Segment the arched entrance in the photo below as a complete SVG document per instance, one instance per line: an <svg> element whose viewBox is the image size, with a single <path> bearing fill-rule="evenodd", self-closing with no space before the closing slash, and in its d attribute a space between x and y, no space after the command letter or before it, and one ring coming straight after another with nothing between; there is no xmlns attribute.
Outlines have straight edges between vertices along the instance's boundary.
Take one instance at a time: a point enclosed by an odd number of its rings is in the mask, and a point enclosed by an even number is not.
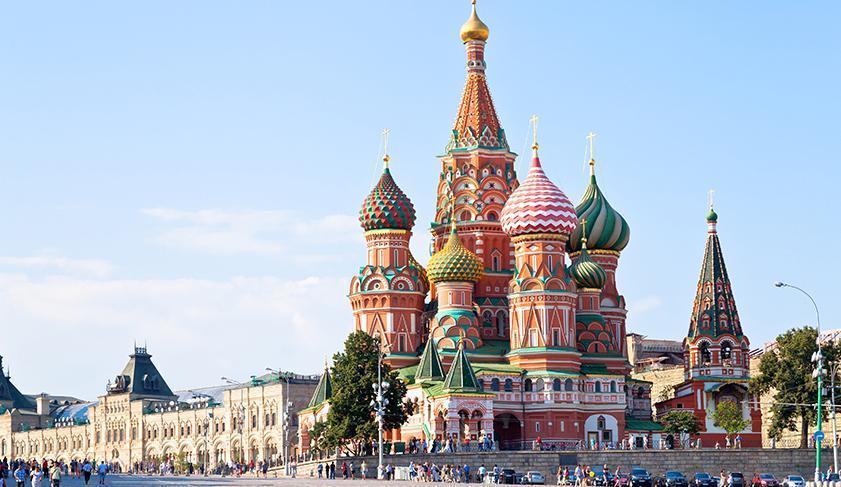
<svg viewBox="0 0 841 487"><path fill-rule="evenodd" d="M505 413L494 416L494 436L499 443L500 450L513 449L518 449L522 441L521 424L519 419L511 413Z"/></svg>

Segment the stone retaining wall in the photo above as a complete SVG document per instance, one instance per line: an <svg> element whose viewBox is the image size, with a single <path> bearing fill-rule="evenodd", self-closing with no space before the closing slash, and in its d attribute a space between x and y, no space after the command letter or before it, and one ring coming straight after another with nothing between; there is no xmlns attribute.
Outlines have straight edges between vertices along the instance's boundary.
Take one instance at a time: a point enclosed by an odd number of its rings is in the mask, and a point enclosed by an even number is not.
<svg viewBox="0 0 841 487"><path fill-rule="evenodd" d="M754 472L773 473L780 481L785 475L798 474L808 479L813 477L815 462L815 451L795 449L752 449L712 450L703 449L698 450L650 450L618 451L544 452L516 452L392 455L384 455L384 462L399 466L407 466L410 461L424 463L469 465L473 471L483 464L490 469L495 464L505 468L513 468L518 472L537 470L542 472L553 484L558 465L569 465L584 464L593 466L606 464L613 470L619 464L626 470L632 466L639 466L658 476L668 470L682 471L688 478L696 472L707 472L717 476L720 470L742 472L749 479ZM298 477L310 477L319 462L301 462L298 467ZM376 469L377 457L358 457L353 459L358 467L364 459L372 475ZM831 451L827 450L822 457L824 471L831 463ZM351 458L340 458L337 467L338 476L341 460L350 462Z"/></svg>

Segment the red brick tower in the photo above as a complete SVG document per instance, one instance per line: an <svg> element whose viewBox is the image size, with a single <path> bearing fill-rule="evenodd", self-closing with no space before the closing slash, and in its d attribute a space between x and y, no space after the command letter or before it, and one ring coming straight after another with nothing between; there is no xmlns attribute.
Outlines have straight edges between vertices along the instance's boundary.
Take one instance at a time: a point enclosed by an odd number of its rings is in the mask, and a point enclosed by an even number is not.
<svg viewBox="0 0 841 487"><path fill-rule="evenodd" d="M439 180L435 221L432 223L433 251L439 251L448 239L450 218L453 214L461 241L481 259L484 269L482 277L475 285L475 299L483 338L507 338L509 320L507 299L508 285L514 267L513 252L508 236L502 231L499 219L502 208L511 192L518 185L513 165L516 155L510 149L496 113L486 80L485 48L489 33L488 27L477 17L475 3L471 15L459 32L467 53L467 79L456 119L445 154L440 156L442 167ZM434 290L432 298L437 299Z"/></svg>

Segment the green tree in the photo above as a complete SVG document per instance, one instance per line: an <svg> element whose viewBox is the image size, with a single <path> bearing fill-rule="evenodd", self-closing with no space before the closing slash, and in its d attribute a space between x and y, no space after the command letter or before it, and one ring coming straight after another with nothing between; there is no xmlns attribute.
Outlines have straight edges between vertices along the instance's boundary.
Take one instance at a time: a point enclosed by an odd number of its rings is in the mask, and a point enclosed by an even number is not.
<svg viewBox="0 0 841 487"><path fill-rule="evenodd" d="M801 434L800 448L808 448L809 425L816 421L817 381L811 376L815 365L811 361L812 354L817 351L817 329L810 327L788 330L776 339L776 348L769 350L760 357L759 374L751 379L750 390L752 394L758 396L772 393L770 436L779 439L784 430L796 431L799 426ZM838 347L830 342L823 345L823 353L827 364L835 361L838 356Z"/></svg>
<svg viewBox="0 0 841 487"><path fill-rule="evenodd" d="M750 424L750 419L743 418L741 408L738 404L731 400L726 400L718 403L713 414L713 425L726 431L728 440L734 434L740 432Z"/></svg>
<svg viewBox="0 0 841 487"><path fill-rule="evenodd" d="M692 411L678 410L671 410L657 420L664 425L664 432L683 438L685 434L689 438L699 432L700 428L698 421L695 415ZM687 447L689 446L681 442L682 446Z"/></svg>
<svg viewBox="0 0 841 487"><path fill-rule="evenodd" d="M378 426L371 403L376 395L372 385L377 383L377 366L380 353L380 341L361 331L351 333L345 342L344 351L334 354L331 375L333 386L333 394L330 400L330 407L325 426L317 431L319 435L317 442L320 449L341 448L351 455L360 455L373 439L377 438ZM382 364L382 380L390 384L384 395L388 401L384 417L384 430L399 428L408 419L403 404L407 386L387 364Z"/></svg>

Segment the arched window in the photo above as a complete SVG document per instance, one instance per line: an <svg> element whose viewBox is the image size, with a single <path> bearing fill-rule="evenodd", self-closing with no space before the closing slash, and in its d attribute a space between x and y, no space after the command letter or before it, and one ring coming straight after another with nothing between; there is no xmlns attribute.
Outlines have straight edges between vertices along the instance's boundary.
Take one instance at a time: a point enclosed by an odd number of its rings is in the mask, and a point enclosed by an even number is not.
<svg viewBox="0 0 841 487"><path fill-rule="evenodd" d="M561 391L561 383L560 379L557 379L557 378L553 380L552 387L553 391Z"/></svg>
<svg viewBox="0 0 841 487"><path fill-rule="evenodd" d="M479 390L482 392L484 392L485 388L485 382L483 379L479 379L478 382Z"/></svg>
<svg viewBox="0 0 841 487"><path fill-rule="evenodd" d="M722 361L730 361L732 357L732 344L728 341L724 341L721 345L721 357Z"/></svg>
<svg viewBox="0 0 841 487"><path fill-rule="evenodd" d="M615 381L611 381L610 384L610 392L612 393L616 393L617 391L617 385Z"/></svg>
<svg viewBox="0 0 841 487"><path fill-rule="evenodd" d="M600 381L596 381L594 387L595 392L601 392L601 383Z"/></svg>
<svg viewBox="0 0 841 487"><path fill-rule="evenodd" d="M491 381L491 390L494 391L499 391L500 389L500 382L498 378L493 378Z"/></svg>
<svg viewBox="0 0 841 487"><path fill-rule="evenodd" d="M492 258L492 270L495 271L499 271L500 269L499 260L499 256L495 255Z"/></svg>
<svg viewBox="0 0 841 487"><path fill-rule="evenodd" d="M568 392L569 392L573 391L573 387L574 387L572 379L566 379L564 383L564 390Z"/></svg>
<svg viewBox="0 0 841 487"><path fill-rule="evenodd" d="M545 389L545 384L543 379L541 378L536 381L536 385L535 390L537 392L543 392Z"/></svg>
<svg viewBox="0 0 841 487"><path fill-rule="evenodd" d="M466 211L461 212L459 219L461 221L469 221L471 218L470 212L465 210Z"/></svg>
<svg viewBox="0 0 841 487"><path fill-rule="evenodd" d="M496 213L494 212L489 212L487 215L487 220L492 221L497 221L498 219L498 217Z"/></svg>
<svg viewBox="0 0 841 487"><path fill-rule="evenodd" d="M599 416L597 420L597 429L602 430L606 429L606 421L604 417L605 416Z"/></svg>
<svg viewBox="0 0 841 487"><path fill-rule="evenodd" d="M708 348L708 343L702 343L699 348L701 359L701 363L704 365L708 365L712 362L712 357L710 352Z"/></svg>
<svg viewBox="0 0 841 487"><path fill-rule="evenodd" d="M530 379L526 379L524 383L524 391L527 392L532 392L533 387L532 386L532 380Z"/></svg>
<svg viewBox="0 0 841 487"><path fill-rule="evenodd" d="M513 390L513 383L512 379L509 378L505 380L504 385L504 391L508 392L512 392Z"/></svg>

